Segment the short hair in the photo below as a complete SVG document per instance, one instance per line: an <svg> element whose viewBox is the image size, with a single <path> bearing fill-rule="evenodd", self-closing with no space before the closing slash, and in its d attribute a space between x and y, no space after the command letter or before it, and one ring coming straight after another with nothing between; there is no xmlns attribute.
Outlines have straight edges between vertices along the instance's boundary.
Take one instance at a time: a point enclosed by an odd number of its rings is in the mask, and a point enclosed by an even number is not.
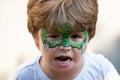
<svg viewBox="0 0 120 80"><path fill-rule="evenodd" d="M87 29L89 38L89 40L94 36L95 32L97 19L98 11L98 7L97 0L29 0L28 3L27 9L28 21L28 28L29 32L33 35L33 37L37 34L40 29L46 28L50 28L55 25L58 26L64 24L68 24L75 29L76 29L82 28ZM76 27L77 25L77 28Z"/></svg>

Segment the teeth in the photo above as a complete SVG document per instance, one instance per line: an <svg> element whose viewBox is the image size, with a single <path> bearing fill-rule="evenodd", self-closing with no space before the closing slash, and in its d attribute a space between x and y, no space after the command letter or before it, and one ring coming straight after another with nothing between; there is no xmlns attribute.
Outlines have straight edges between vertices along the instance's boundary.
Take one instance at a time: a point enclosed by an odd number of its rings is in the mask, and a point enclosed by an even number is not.
<svg viewBox="0 0 120 80"><path fill-rule="evenodd" d="M55 59L61 61L73 60L69 57L67 56L58 56L60 57L56 57Z"/></svg>

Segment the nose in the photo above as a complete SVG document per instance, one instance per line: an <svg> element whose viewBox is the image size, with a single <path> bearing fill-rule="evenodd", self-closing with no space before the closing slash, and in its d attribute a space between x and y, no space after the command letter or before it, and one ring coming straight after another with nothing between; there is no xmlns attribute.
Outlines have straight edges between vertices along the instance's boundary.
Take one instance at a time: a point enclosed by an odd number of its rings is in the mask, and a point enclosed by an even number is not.
<svg viewBox="0 0 120 80"><path fill-rule="evenodd" d="M59 46L59 49L66 52L69 51L70 51L71 47L72 46L66 46L68 47L64 46L60 45L62 46Z"/></svg>

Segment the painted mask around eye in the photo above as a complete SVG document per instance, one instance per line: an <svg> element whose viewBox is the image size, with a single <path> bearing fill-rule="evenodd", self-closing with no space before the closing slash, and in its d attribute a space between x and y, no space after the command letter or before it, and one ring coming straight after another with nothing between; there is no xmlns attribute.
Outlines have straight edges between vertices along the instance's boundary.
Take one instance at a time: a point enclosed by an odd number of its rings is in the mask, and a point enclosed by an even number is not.
<svg viewBox="0 0 120 80"><path fill-rule="evenodd" d="M72 41L71 40L69 37L71 33L70 29L64 28L62 32L62 37L59 42L56 42L47 40L46 36L48 33L47 29L43 29L42 32L41 36L42 38L43 43L45 46L45 48L55 48L57 46L62 46L67 47L72 46L70 47L76 48L80 50L83 48L84 44L85 42L86 44L87 38L87 30L83 30L82 33L84 36L85 37L81 40L83 41L81 41L77 43L76 43Z"/></svg>

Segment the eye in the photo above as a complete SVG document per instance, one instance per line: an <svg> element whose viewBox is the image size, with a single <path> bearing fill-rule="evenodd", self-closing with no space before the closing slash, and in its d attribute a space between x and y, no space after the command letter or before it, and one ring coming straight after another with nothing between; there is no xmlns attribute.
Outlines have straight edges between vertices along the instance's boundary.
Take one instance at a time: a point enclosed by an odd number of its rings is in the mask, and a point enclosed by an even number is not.
<svg viewBox="0 0 120 80"><path fill-rule="evenodd" d="M52 41L56 41L60 39L60 35L56 34L47 34L46 36L47 40Z"/></svg>
<svg viewBox="0 0 120 80"><path fill-rule="evenodd" d="M49 35L46 37L57 38L60 36L58 35Z"/></svg>
<svg viewBox="0 0 120 80"><path fill-rule="evenodd" d="M75 39L82 38L82 36L80 35L74 34L70 36L72 37L71 38Z"/></svg>
<svg viewBox="0 0 120 80"><path fill-rule="evenodd" d="M84 36L80 34L73 34L70 36L72 41L75 42L79 42L83 40Z"/></svg>

